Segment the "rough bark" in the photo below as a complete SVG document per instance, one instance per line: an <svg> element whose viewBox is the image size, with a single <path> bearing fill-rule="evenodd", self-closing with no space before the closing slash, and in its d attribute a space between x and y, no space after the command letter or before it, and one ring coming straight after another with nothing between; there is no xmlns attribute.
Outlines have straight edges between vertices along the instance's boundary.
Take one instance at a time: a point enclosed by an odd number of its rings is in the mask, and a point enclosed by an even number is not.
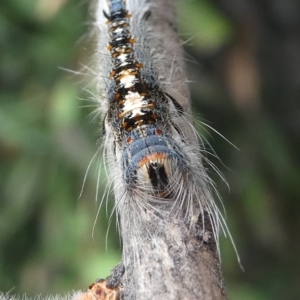
<svg viewBox="0 0 300 300"><path fill-rule="evenodd" d="M119 279L125 284L122 294L123 299L221 299L226 299L220 268L219 258L216 252L216 245L210 231L206 231L203 235L201 220L193 232L186 226L184 222L178 219L170 219L157 222L155 228L151 222L151 239L145 231L142 250L139 254L139 264L134 263L134 258L131 249L132 245L131 236L123 236L124 248L124 254L127 262L122 275ZM118 283L117 279L120 274L120 266L112 271L112 276L108 281L109 285Z"/></svg>

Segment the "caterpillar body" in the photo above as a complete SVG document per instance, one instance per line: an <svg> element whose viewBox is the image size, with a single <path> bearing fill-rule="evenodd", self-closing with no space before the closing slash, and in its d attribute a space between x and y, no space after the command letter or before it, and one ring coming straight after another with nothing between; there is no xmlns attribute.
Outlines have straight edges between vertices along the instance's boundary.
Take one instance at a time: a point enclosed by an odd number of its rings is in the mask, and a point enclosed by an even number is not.
<svg viewBox="0 0 300 300"><path fill-rule="evenodd" d="M99 1L96 11L96 27L99 32L97 58L99 69L99 90L104 91L100 108L104 122L104 146L109 172L109 177L113 187L115 198L115 206L121 222L121 235L130 235L132 239L129 246L122 246L136 252L136 261L138 261L141 232L148 234L150 239L155 229L150 223L162 222L166 218L176 218L186 223L192 229L201 217L203 236L206 229L210 232L218 247L219 227L227 232L227 226L212 196L213 185L205 170L198 136L191 122L189 100L181 46L174 22L174 1L168 0L162 3L158 0L112 0L110 1ZM168 32L160 30L164 26L168 28ZM166 10L158 10L164 5ZM123 249L123 259L127 252Z"/></svg>
<svg viewBox="0 0 300 300"><path fill-rule="evenodd" d="M121 167L124 187L129 197L134 197L135 193L159 200L174 197L170 183L175 169L180 174L186 173L188 169L187 160L182 150L185 145L184 138L177 124L172 124L171 114L178 115L182 114L182 108L172 97L162 91L157 83L156 75L154 69L148 69L145 75L142 71L144 65L135 58L134 49L135 41L130 32L129 14L121 1L111 1L108 29L111 40L108 47L112 57L113 68L110 75L113 79L108 98L110 104L105 121L105 128L110 127L114 138L114 153L118 163Z"/></svg>

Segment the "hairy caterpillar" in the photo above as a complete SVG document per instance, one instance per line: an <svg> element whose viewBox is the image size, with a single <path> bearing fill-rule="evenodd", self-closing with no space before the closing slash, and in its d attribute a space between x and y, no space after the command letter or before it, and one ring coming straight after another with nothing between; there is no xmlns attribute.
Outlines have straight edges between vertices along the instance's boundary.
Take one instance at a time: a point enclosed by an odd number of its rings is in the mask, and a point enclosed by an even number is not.
<svg viewBox="0 0 300 300"><path fill-rule="evenodd" d="M138 241L138 233L143 220L151 220L155 222L159 218L181 215L182 218L191 228L196 221L195 216L201 216L205 227L204 216L208 218L213 236L218 246L219 227L227 232L227 226L213 199L212 192L213 185L202 164L203 156L200 150L199 139L189 117L190 110L188 102L189 95L187 89L182 55L174 23L166 36L160 29L164 26L158 19L164 19L163 23L171 22L174 12L173 1L164 1L163 5L159 1L133 0L113 0L109 1L99 1L96 11L96 27L99 32L97 61L99 69L99 90L105 91L101 104L101 111L104 121L104 145L109 171L109 178L113 185L116 209L121 219L121 230L128 230Z"/></svg>
<svg viewBox="0 0 300 300"><path fill-rule="evenodd" d="M203 142L192 124L184 62L180 41L177 33L173 1L147 0L98 0L96 8L95 26L97 33L97 81L100 94L96 99L99 104L99 111L103 120L103 146L108 169L109 181L115 195L115 205L123 243L122 263L114 269L104 285L126 299L161 299L164 290L169 299L199 299L205 289L204 282L197 284L202 277L213 275L211 282L219 281L219 285L223 290L221 277L218 263L206 273L205 269L194 268L197 259L193 254L188 245L195 238L212 248L212 252L220 254L219 243L219 233L220 229L232 239L224 219L213 198L213 192L219 196L203 165L203 161L210 163L204 155ZM162 276L166 276L165 281L160 280ZM149 285L157 288L149 289Z"/></svg>
<svg viewBox="0 0 300 300"><path fill-rule="evenodd" d="M153 9L155 2L133 1L123 1L99 2L97 13L97 25L101 31L99 39L99 88L106 93L101 109L104 117L104 141L109 167L111 180L114 185L117 210L121 218L121 229L125 232L130 232L136 242L124 247L134 250L137 264L139 256L138 252L142 245L139 241L141 232L147 232L150 239L153 235L153 228L142 229L140 225L158 223L165 218L181 218L192 229L197 220L194 216L208 217L211 226L207 226L208 232L211 228L215 240L218 240L219 227L222 223L222 217L213 200L210 189L210 181L201 162L203 158L200 150L197 137L188 117L189 107L186 101L188 94L185 88L184 66L180 65L182 60L180 51L170 37L158 32L154 26L157 10ZM167 9L162 12L168 22L168 13L172 8L170 2L166 1ZM203 231L203 240L210 238ZM203 221L203 227L207 224Z"/></svg>

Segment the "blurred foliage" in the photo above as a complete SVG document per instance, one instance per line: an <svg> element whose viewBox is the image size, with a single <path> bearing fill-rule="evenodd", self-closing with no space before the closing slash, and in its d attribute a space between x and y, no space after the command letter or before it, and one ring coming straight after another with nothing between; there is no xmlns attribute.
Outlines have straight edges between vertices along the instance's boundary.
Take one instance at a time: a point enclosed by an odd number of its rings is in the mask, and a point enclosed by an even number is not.
<svg viewBox="0 0 300 300"><path fill-rule="evenodd" d="M73 0L1 0L0 5L0 157L1 161L0 180L0 291L13 290L13 294L62 293L87 287L96 277L107 277L111 268L120 260L120 245L113 218L106 242L109 214L109 208L100 210L96 223L99 203L93 200L102 197L105 187L105 175L103 169L99 171L100 157L96 155L87 174L82 194L81 190L87 169L97 150L97 142L100 137L99 120L92 122L90 115L95 109L95 103L88 101L90 87L81 82L82 78L70 74L59 67L76 71L91 61L90 40L85 37L89 29L88 2ZM300 262L298 258L300 245L299 238L300 222L298 216L300 202L299 135L299 104L300 82L288 80L292 64L294 77L300 78L300 71L290 62L283 57L279 60L275 50L285 44L284 33L289 33L292 25L280 15L281 10L290 21L294 16L285 9L271 9L278 1L262 7L256 4L255 10L247 1L213 1L195 0L186 2L181 1L179 6L180 30L184 40L193 37L186 45L186 50L196 63L189 64L189 77L197 83L191 85L194 106L204 121L222 134L238 147L238 151L213 131L198 123L199 130L211 144L223 163L211 156L212 161L220 168L230 185L230 193L224 183L212 172L213 177L224 200L228 223L237 246L245 272L239 268L235 254L228 240L222 240L222 262L229 299L297 299L299 294ZM239 84L240 77L229 73L241 67L243 75L253 68L251 88ZM248 32L258 34L251 44L244 40ZM261 8L260 22L253 22L253 12ZM236 63L246 58L247 63L254 56L256 64ZM250 96L240 99L250 89ZM293 55L300 58L300 51ZM247 10L247 2L251 9Z"/></svg>

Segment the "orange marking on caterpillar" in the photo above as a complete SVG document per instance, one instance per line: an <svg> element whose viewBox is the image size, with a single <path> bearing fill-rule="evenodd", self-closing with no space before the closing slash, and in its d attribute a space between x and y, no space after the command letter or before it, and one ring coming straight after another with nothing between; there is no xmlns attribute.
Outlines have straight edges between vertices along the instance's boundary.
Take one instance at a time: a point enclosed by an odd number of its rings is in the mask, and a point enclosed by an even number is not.
<svg viewBox="0 0 300 300"><path fill-rule="evenodd" d="M138 63L135 64L135 67L139 68L143 68L143 64L138 62Z"/></svg>
<svg viewBox="0 0 300 300"><path fill-rule="evenodd" d="M133 138L132 137L128 137L126 141L129 145L130 144L133 142Z"/></svg>
<svg viewBox="0 0 300 300"><path fill-rule="evenodd" d="M129 43L133 44L137 42L136 41L134 38L130 38L128 42Z"/></svg>
<svg viewBox="0 0 300 300"><path fill-rule="evenodd" d="M162 153L156 153L148 155L142 159L141 160L139 163L139 167L141 167L146 164L150 163L152 161L162 160L167 159L167 155Z"/></svg>

